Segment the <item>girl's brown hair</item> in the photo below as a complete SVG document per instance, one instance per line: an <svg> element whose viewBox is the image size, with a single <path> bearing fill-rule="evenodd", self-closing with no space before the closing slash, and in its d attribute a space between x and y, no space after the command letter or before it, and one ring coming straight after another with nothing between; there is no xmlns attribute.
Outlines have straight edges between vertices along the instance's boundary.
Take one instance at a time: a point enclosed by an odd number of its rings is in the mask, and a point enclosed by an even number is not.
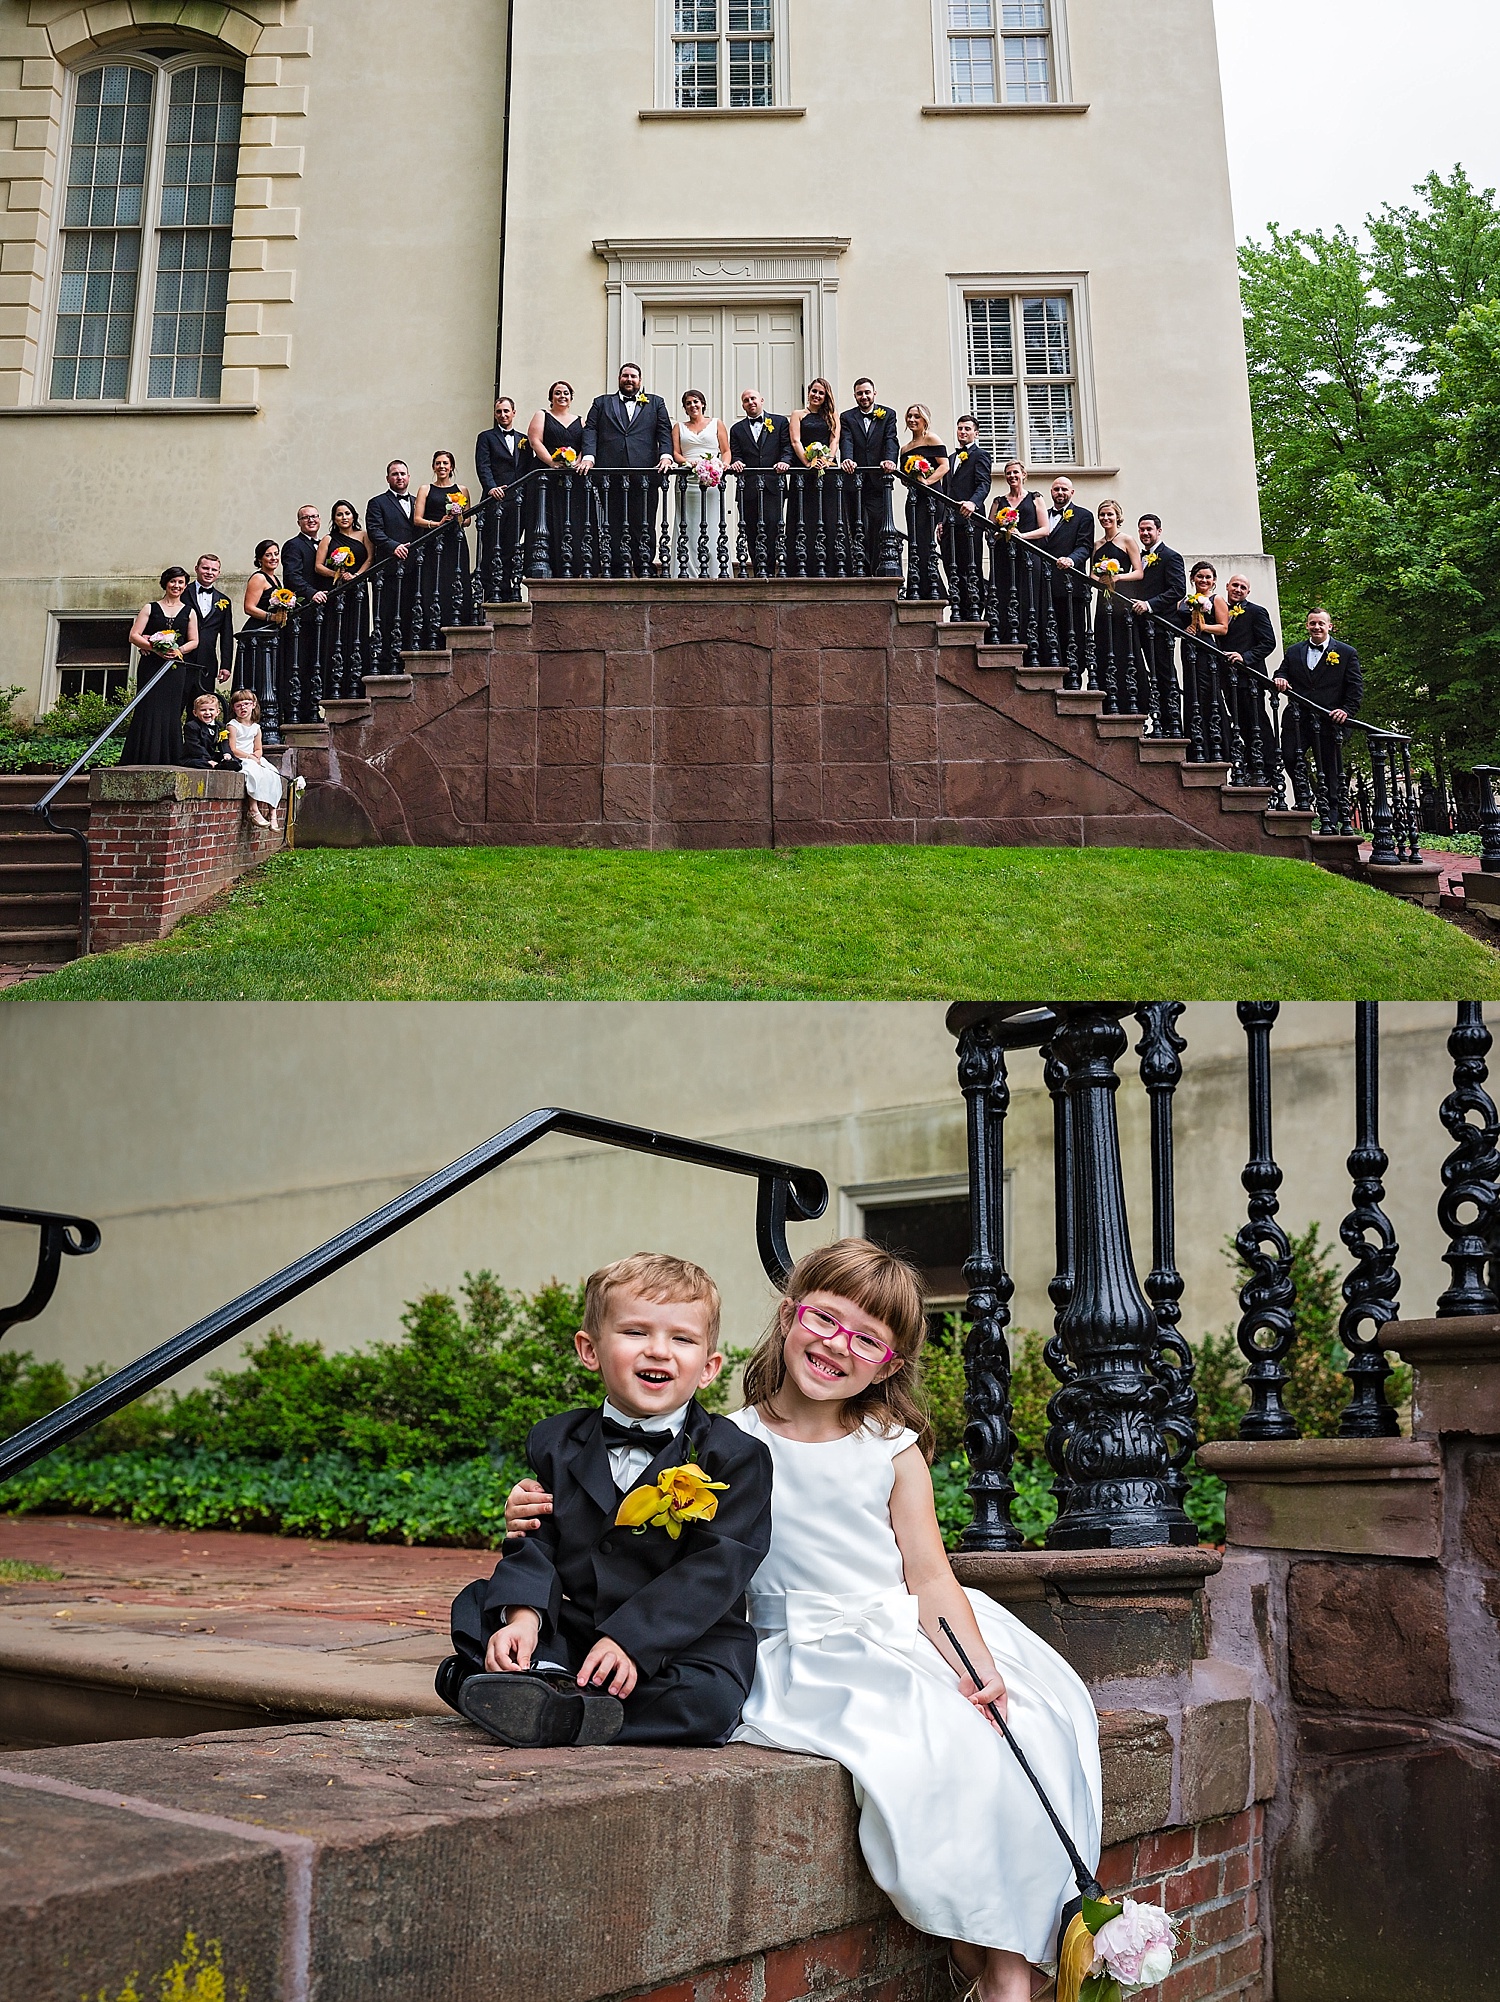
<svg viewBox="0 0 1500 2002"><path fill-rule="evenodd" d="M258 699L252 690L247 687L242 687L231 692L230 705L231 715L240 703L248 700L252 707L252 720L259 724L262 717Z"/></svg>
<svg viewBox="0 0 1500 2002"><path fill-rule="evenodd" d="M921 1280L908 1261L866 1239L846 1238L807 1253L797 1261L785 1284L785 1297L763 1339L745 1367L742 1386L747 1405L770 1408L785 1379L785 1330L792 1309L813 1291L844 1297L886 1327L903 1367L841 1404L839 1413L846 1431L854 1432L867 1422L886 1438L905 1428L915 1432L924 1457L931 1461L935 1445L934 1429L920 1401L919 1356L927 1335Z"/></svg>

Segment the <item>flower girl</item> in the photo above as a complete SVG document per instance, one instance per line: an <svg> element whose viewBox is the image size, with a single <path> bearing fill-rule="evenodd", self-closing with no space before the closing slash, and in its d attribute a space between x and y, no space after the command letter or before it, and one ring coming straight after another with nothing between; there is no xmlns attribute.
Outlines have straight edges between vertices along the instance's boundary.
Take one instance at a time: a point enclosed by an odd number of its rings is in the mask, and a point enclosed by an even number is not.
<svg viewBox="0 0 1500 2002"><path fill-rule="evenodd" d="M863 1854L872 1876L912 1926L947 1940L972 2002L1030 2002L1033 1968L1052 1963L1060 1919L1075 1890L1068 1859L1034 1792L984 1706L997 1704L1090 1869L1099 1859L1102 1796L1096 1713L1087 1690L1066 1662L1011 1614L955 1580L942 1543L927 1463L934 1439L914 1382L926 1324L919 1280L909 1264L867 1240L847 1239L811 1252L796 1263L772 1327L746 1367L740 1425L769 1448L774 1466L770 1552L750 1582L749 1611L758 1636L757 1670L736 1739L838 1760L855 1780ZM530 1528L551 1502L532 1482L511 1491L507 1530ZM946 1619L983 1680L976 1689L940 1629Z"/></svg>
<svg viewBox="0 0 1500 2002"><path fill-rule="evenodd" d="M239 759L244 778L248 811L254 822L280 830L280 821L277 811L282 795L281 776L263 755L258 699L250 689L240 687L231 696L231 719L228 725L229 746L233 755Z"/></svg>

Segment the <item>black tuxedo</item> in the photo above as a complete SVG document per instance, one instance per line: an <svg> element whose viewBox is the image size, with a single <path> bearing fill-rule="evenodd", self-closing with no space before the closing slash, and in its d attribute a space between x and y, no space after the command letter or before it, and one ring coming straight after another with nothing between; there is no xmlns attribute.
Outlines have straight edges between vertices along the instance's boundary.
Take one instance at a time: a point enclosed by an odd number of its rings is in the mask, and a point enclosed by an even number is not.
<svg viewBox="0 0 1500 2002"><path fill-rule="evenodd" d="M949 470L942 480L940 490L955 502L972 502L981 517L985 514L989 500L992 469L992 455L982 447L976 444L968 447L956 446L950 457Z"/></svg>
<svg viewBox="0 0 1500 2002"><path fill-rule="evenodd" d="M1265 673L1267 660L1277 651L1279 643L1268 609L1248 600L1240 607L1230 606L1229 632L1219 643L1220 651L1239 653L1242 663L1232 679L1228 667L1224 671L1226 700L1238 688L1235 715L1252 778L1271 783L1272 765L1265 684L1255 676Z"/></svg>
<svg viewBox="0 0 1500 2002"><path fill-rule="evenodd" d="M767 469L794 463L787 417L764 411L761 420L740 419L730 429L730 460L747 468L738 483L739 514L746 538L750 567L755 574L776 574L778 545L784 517L784 478Z"/></svg>
<svg viewBox="0 0 1500 2002"><path fill-rule="evenodd" d="M1086 576L1090 568L1095 539L1095 521L1091 511L1074 500L1052 521L1048 533L1038 546L1056 559L1071 558L1076 569ZM1066 578L1066 573L1053 572L1055 582Z"/></svg>
<svg viewBox="0 0 1500 2002"><path fill-rule="evenodd" d="M1276 675L1287 681L1293 693L1307 697L1327 710L1341 709L1351 716L1358 714L1363 695L1363 672L1357 653L1347 642L1333 636L1316 669L1308 667L1308 642L1302 641L1287 648Z"/></svg>
<svg viewBox="0 0 1500 2002"><path fill-rule="evenodd" d="M215 768L239 771L242 763L228 749L227 730L217 721L206 725L190 714L183 722L184 765L193 768Z"/></svg>
<svg viewBox="0 0 1500 2002"><path fill-rule="evenodd" d="M598 1408L543 1419L527 1440L527 1462L553 1498L553 1510L528 1537L507 1539L493 1575L466 1588L452 1605L452 1642L468 1673L481 1669L486 1646L510 1606L531 1606L542 1619L535 1660L562 1662L575 1672L600 1636L612 1638L636 1664L641 1679L626 1704L622 1742L718 1744L729 1738L753 1680L757 1640L744 1611L747 1586L769 1549L772 1465L767 1448L724 1418L711 1415L692 1402L680 1433L658 1452L632 1487L651 1485L662 1471L694 1457L711 1479L727 1482L712 1520L690 1524L675 1542L659 1527L637 1533L614 1526L623 1493L614 1484Z"/></svg>
<svg viewBox="0 0 1500 2002"><path fill-rule="evenodd" d="M983 590L984 520L990 496L992 455L978 444L955 447L939 490L955 503L970 502L976 511L972 517L953 516L945 508L940 525L944 563L949 568L950 597L956 565L959 596L959 617L972 620L984 617Z"/></svg>
<svg viewBox="0 0 1500 2002"><path fill-rule="evenodd" d="M1052 520L1047 537L1037 546L1055 558L1071 557L1075 569L1071 573L1047 564L1060 660L1072 669L1084 659L1084 632L1091 615L1087 578L1090 570L1095 537L1095 525L1093 513L1075 500Z"/></svg>
<svg viewBox="0 0 1500 2002"><path fill-rule="evenodd" d="M1186 564L1182 555L1161 541L1149 552L1142 549L1143 580L1120 588L1122 594L1147 605L1165 624L1159 626L1154 619L1132 613L1143 673L1155 687L1163 730L1169 735L1179 735L1183 727L1183 698L1178 684L1174 637L1168 628L1181 625L1177 608L1187 595Z"/></svg>
<svg viewBox="0 0 1500 2002"><path fill-rule="evenodd" d="M656 559L656 519L662 484L661 477L642 477L672 455L672 421L662 398L641 391L642 401L634 398L635 416L626 420L626 400L617 394L595 397L584 422L581 456L594 460L601 470L638 469L635 479L605 483L601 530L609 545L608 571L615 575L650 575Z"/></svg>
<svg viewBox="0 0 1500 2002"><path fill-rule="evenodd" d="M522 495L514 491L517 482L531 468L532 456L525 434L512 429L503 431L498 425L481 434L476 441L475 461L480 500L484 500L495 487L505 489L505 499L491 505L480 517L479 555L481 595L488 602L503 602L520 597L522 509Z"/></svg>
<svg viewBox="0 0 1500 2002"><path fill-rule="evenodd" d="M416 565L402 564L399 580L393 562L376 579L373 591L374 630L371 651L375 672L401 672L402 664L396 644L398 636L401 649L411 645ZM365 512L366 529L377 564L393 557L396 548L413 543L421 528L415 517L415 497L410 491L400 498L389 487L369 501ZM402 506L402 500L411 501L411 514Z"/></svg>
<svg viewBox="0 0 1500 2002"><path fill-rule="evenodd" d="M1175 623L1177 607L1187 596L1187 581L1185 561L1181 554L1160 541L1151 551L1142 553L1143 582L1130 588L1131 595L1147 603L1152 611Z"/></svg>
<svg viewBox="0 0 1500 2002"><path fill-rule="evenodd" d="M1268 658L1278 650L1278 640L1268 609L1246 599L1242 607L1231 606L1229 632L1220 642L1221 650L1240 654L1245 668L1264 672Z"/></svg>
<svg viewBox="0 0 1500 2002"><path fill-rule="evenodd" d="M233 670L234 632L232 603L217 582L211 587L209 608L206 614L200 605L198 582L195 578L188 587L185 599L197 619L198 643L194 654L188 658L184 687L184 711L189 712L197 695L215 692L218 669Z"/></svg>
<svg viewBox="0 0 1500 2002"><path fill-rule="evenodd" d="M839 461L849 460L861 468L879 468L885 460L900 466L900 454L897 421L894 411L877 404L868 421L857 407L840 414Z"/></svg>
<svg viewBox="0 0 1500 2002"><path fill-rule="evenodd" d="M476 441L475 459L479 496L482 500L493 487L510 488L527 468L531 456L526 435L513 429L506 431L496 426L480 434Z"/></svg>
<svg viewBox="0 0 1500 2002"><path fill-rule="evenodd" d="M300 600L310 599L315 592L329 588L325 582L317 577L314 566L319 539L310 537L299 531L282 544L282 566L286 587L294 591Z"/></svg>

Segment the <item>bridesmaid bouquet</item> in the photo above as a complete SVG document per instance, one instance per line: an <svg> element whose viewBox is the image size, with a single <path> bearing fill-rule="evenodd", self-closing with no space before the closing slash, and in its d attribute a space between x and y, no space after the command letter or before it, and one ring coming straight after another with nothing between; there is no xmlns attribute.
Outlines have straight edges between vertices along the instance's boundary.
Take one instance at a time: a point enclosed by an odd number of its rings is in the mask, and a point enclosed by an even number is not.
<svg viewBox="0 0 1500 2002"><path fill-rule="evenodd" d="M469 496L466 489L459 487L448 497L446 505L446 515L450 518L461 516L469 507Z"/></svg>
<svg viewBox="0 0 1500 2002"><path fill-rule="evenodd" d="M563 446L552 453L552 461L555 466L559 465L567 469L577 465L578 453L573 447Z"/></svg>
<svg viewBox="0 0 1500 2002"><path fill-rule="evenodd" d="M804 456L809 469L821 473L832 460L832 452L828 446L815 442L807 445L804 449Z"/></svg>
<svg viewBox="0 0 1500 2002"><path fill-rule="evenodd" d="M910 476L924 477L931 473L933 469L930 461L920 455L912 454L906 460L904 466L905 473Z"/></svg>
<svg viewBox="0 0 1500 2002"><path fill-rule="evenodd" d="M181 642L175 631L161 630L151 636L150 645L153 653L162 658L170 658L178 653Z"/></svg>
<svg viewBox="0 0 1500 2002"><path fill-rule="evenodd" d="M284 587L278 587L269 594L270 622L280 625L284 625L290 612L295 607L297 600L294 592Z"/></svg>
<svg viewBox="0 0 1500 2002"><path fill-rule="evenodd" d="M1106 591L1113 591L1114 581L1120 573L1121 567L1115 558L1106 558L1093 565L1093 576L1103 579Z"/></svg>
<svg viewBox="0 0 1500 2002"><path fill-rule="evenodd" d="M337 574L352 570L356 561L356 552L346 545L341 545L330 552L328 560L329 565Z"/></svg>
<svg viewBox="0 0 1500 2002"><path fill-rule="evenodd" d="M716 489L721 485L723 477L723 466L717 458L710 458L699 461L696 470L696 476L701 489Z"/></svg>
<svg viewBox="0 0 1500 2002"><path fill-rule="evenodd" d="M997 524L1009 534L1016 529L1019 519L1019 508L1015 506L1007 506L998 511L995 518Z"/></svg>
<svg viewBox="0 0 1500 2002"><path fill-rule="evenodd" d="M1176 1941L1174 1923L1162 1907L1125 1898L1122 1902L1084 1899L1081 1918L1070 1930L1058 1971L1058 1995L1076 1994L1079 2002L1122 2002L1122 1997L1163 1982L1171 1972Z"/></svg>

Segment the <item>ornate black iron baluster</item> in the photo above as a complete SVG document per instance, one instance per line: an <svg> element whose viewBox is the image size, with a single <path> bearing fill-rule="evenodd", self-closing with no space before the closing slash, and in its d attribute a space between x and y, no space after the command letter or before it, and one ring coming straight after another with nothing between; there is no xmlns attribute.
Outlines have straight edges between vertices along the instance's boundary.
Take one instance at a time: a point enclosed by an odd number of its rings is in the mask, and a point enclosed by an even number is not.
<svg viewBox="0 0 1500 2002"><path fill-rule="evenodd" d="M574 565L573 515L577 475L564 469L555 475L559 483L560 513L560 543L557 574L566 579L576 576Z"/></svg>
<svg viewBox="0 0 1500 2002"><path fill-rule="evenodd" d="M1041 660L1043 665L1055 668L1064 665L1061 635L1052 587L1054 579L1052 569L1042 556L1028 545L1028 561L1032 567L1033 604L1040 596L1041 608Z"/></svg>
<svg viewBox="0 0 1500 2002"><path fill-rule="evenodd" d="M1076 628L1076 608L1071 571L1062 571L1065 632L1063 640L1064 688L1076 691L1082 686L1079 649Z"/></svg>
<svg viewBox="0 0 1500 2002"><path fill-rule="evenodd" d="M1271 808L1280 811L1288 810L1288 769L1282 753L1283 732L1282 709L1282 696L1273 686L1267 701L1269 721L1268 782L1272 788Z"/></svg>
<svg viewBox="0 0 1500 2002"><path fill-rule="evenodd" d="M594 526L598 503L593 474L572 474L573 489L579 497L581 517L580 576L591 579L596 573L595 564L596 552Z"/></svg>
<svg viewBox="0 0 1500 2002"><path fill-rule="evenodd" d="M976 530L977 561L980 567L979 579L982 593L982 614L985 624L985 640L988 645L1002 644L997 571L1000 545L988 527Z"/></svg>
<svg viewBox="0 0 1500 2002"><path fill-rule="evenodd" d="M800 577L807 576L808 545L805 520L807 495L815 476L808 471L792 476L795 483L793 490L796 506L795 532L793 538L791 574Z"/></svg>
<svg viewBox="0 0 1500 2002"><path fill-rule="evenodd" d="M1294 810L1301 812L1317 812L1316 798L1309 775L1301 703L1294 697L1288 696L1285 715L1285 730L1290 739L1290 755L1289 766Z"/></svg>
<svg viewBox="0 0 1500 2002"><path fill-rule="evenodd" d="M1399 1435L1397 1416L1386 1400L1385 1381L1389 1373L1381 1339L1383 1326L1396 1318L1400 1280L1394 1264L1400 1246L1381 1206L1385 1195L1383 1179L1389 1162L1379 1143L1379 1044L1378 1003L1355 1003L1355 1083L1356 1145L1346 1161L1353 1187L1353 1208L1340 1225L1340 1236L1356 1264L1341 1286L1345 1303L1337 1331L1350 1357L1345 1373L1351 1387L1351 1401L1341 1415L1338 1431L1340 1437L1393 1437Z"/></svg>
<svg viewBox="0 0 1500 2002"><path fill-rule="evenodd" d="M825 475L820 471L813 476L813 490L816 513L813 543L814 574L820 578L828 575L827 563L828 551L825 518Z"/></svg>
<svg viewBox="0 0 1500 2002"><path fill-rule="evenodd" d="M547 579L552 576L549 514L552 486L559 475L550 467L540 472L535 482L532 498L533 505L531 530L527 538L525 575L529 578Z"/></svg>
<svg viewBox="0 0 1500 2002"><path fill-rule="evenodd" d="M301 656L302 646L302 621L294 612L279 633L282 672L278 677L285 690L284 705L285 719L288 724L299 724L303 721L302 706Z"/></svg>
<svg viewBox="0 0 1500 2002"><path fill-rule="evenodd" d="M642 475L640 481L641 504L638 541L640 559L639 572L640 577L651 577L654 568L664 577L671 576L671 555L667 524L668 496L670 477L653 471ZM655 526L658 503L661 510L661 523L659 543Z"/></svg>
<svg viewBox="0 0 1500 2002"><path fill-rule="evenodd" d="M888 577L900 577L902 572L901 537L895 521L894 502L895 475L883 472L880 476L880 498L881 519L879 531L880 548L877 574Z"/></svg>
<svg viewBox="0 0 1500 2002"><path fill-rule="evenodd" d="M1453 1280L1438 1300L1435 1313L1442 1318L1492 1315L1500 1311L1490 1260L1494 1257L1500 1218L1500 1126L1493 1101L1483 1087L1489 1072L1485 1060L1493 1043L1479 1002L1460 1002L1447 1048L1453 1060L1453 1091L1443 1100L1439 1116L1455 1145L1441 1167L1444 1192L1438 1204L1438 1220L1450 1243L1443 1256Z"/></svg>
<svg viewBox="0 0 1500 2002"><path fill-rule="evenodd" d="M1337 818L1337 832L1346 836L1354 832L1351 815L1351 795L1348 781L1346 747L1349 733L1344 726L1335 725L1332 730L1336 769L1330 780L1330 788Z"/></svg>
<svg viewBox="0 0 1500 2002"><path fill-rule="evenodd" d="M966 1426L964 1440L975 1516L963 1534L964 1550L1008 1550L1020 1548L1024 1539L1008 1517L1014 1494L1011 1472L1015 1448L1010 1405L1010 1359L1006 1337L1013 1283L1004 1265L1004 1123L1010 1101L1005 1056L986 1024L980 1023L960 1032L957 1070L967 1109L971 1251L964 1268L969 1293L962 1315L971 1328L964 1345Z"/></svg>
<svg viewBox="0 0 1500 2002"><path fill-rule="evenodd" d="M599 511L599 574L603 577L610 577L616 574L614 566L616 561L615 540L611 523L612 477L608 472L598 475L590 472L590 481L598 479Z"/></svg>
<svg viewBox="0 0 1500 2002"><path fill-rule="evenodd" d="M1147 620L1154 637L1157 657L1163 664L1161 668L1165 733L1168 737L1181 740L1185 733L1186 648L1180 664L1175 640L1170 630L1160 627L1155 614L1147 614Z"/></svg>
<svg viewBox="0 0 1500 2002"><path fill-rule="evenodd" d="M1221 659L1215 646L1209 643L1202 647L1200 658L1206 659L1208 678L1208 700L1204 736L1209 761L1215 763L1224 762L1223 709L1221 674Z"/></svg>
<svg viewBox="0 0 1500 2002"><path fill-rule="evenodd" d="M1500 804L1496 795L1496 781L1500 776L1500 767L1489 765L1479 765L1471 768L1481 787L1480 820L1481 852L1480 868L1482 873L1491 874L1500 873Z"/></svg>
<svg viewBox="0 0 1500 2002"><path fill-rule="evenodd" d="M716 545L717 576L721 579L726 579L731 575L727 512L727 475L722 473L716 490L718 514Z"/></svg>
<svg viewBox="0 0 1500 2002"><path fill-rule="evenodd" d="M1138 659L1135 643L1134 624L1135 614L1125 611L1121 616L1117 631L1112 618L1111 642L1115 649L1123 712L1132 716L1147 714L1147 705L1141 698L1142 692L1138 684Z"/></svg>
<svg viewBox="0 0 1500 2002"><path fill-rule="evenodd" d="M792 574L790 567L790 539L791 505L794 474L776 474L781 496L781 506L773 533L769 539L772 546L771 555L772 568L770 574L779 578Z"/></svg>
<svg viewBox="0 0 1500 2002"><path fill-rule="evenodd" d="M283 626L267 633L258 664L264 678L264 686L260 693L263 742L267 745L280 747L283 741L281 734L281 703L280 699L282 651L287 628Z"/></svg>
<svg viewBox="0 0 1500 2002"><path fill-rule="evenodd" d="M946 596L951 621L960 622L967 616L960 576L960 557L959 540L962 530L962 521L957 515L938 510L937 503L933 500L934 524L934 566L937 595ZM944 539L941 545L946 550L946 563L939 568L938 553L940 536ZM946 589L942 574L946 570Z"/></svg>
<svg viewBox="0 0 1500 2002"><path fill-rule="evenodd" d="M1070 594L1076 593L1074 600L1078 621L1081 626L1079 638L1079 661L1082 687L1099 692L1101 684L1095 650L1093 589L1086 576L1078 576L1075 572L1069 583ZM1109 694L1106 690L1106 711L1108 711Z"/></svg>
<svg viewBox="0 0 1500 2002"><path fill-rule="evenodd" d="M1227 720L1227 747L1230 766L1229 783L1235 786L1245 786L1251 783L1243 735L1239 724L1242 696L1240 672L1233 662L1226 663L1229 681Z"/></svg>
<svg viewBox="0 0 1500 2002"><path fill-rule="evenodd" d="M854 574L852 566L849 562L846 532L846 476L840 468L825 476L832 480L835 509L832 557L834 574L840 577Z"/></svg>
<svg viewBox="0 0 1500 2002"><path fill-rule="evenodd" d="M1101 625L1103 644L1101 653L1095 639L1095 655L1098 672L1098 680L1104 694L1104 715L1115 715L1121 712L1120 690L1114 641L1114 610L1111 597L1106 590L1094 603L1104 607Z"/></svg>
<svg viewBox="0 0 1500 2002"><path fill-rule="evenodd" d="M743 473L735 476L735 519L734 562L736 574L742 577L752 574L753 562L750 544L745 525L746 485L747 476Z"/></svg>
<svg viewBox="0 0 1500 2002"><path fill-rule="evenodd" d="M851 500L851 573L864 577L870 573L864 505L865 499L865 474L857 471L850 482Z"/></svg>
<svg viewBox="0 0 1500 2002"><path fill-rule="evenodd" d="M344 695L343 679L344 669L344 638L346 622L346 606L357 590L346 582L338 587L332 600L333 610L333 643L330 655L330 674L329 699L340 700ZM314 702L315 716L320 716L324 691L320 688L315 691Z"/></svg>
<svg viewBox="0 0 1500 2002"><path fill-rule="evenodd" d="M1282 1388L1288 1379L1283 1363L1295 1337L1295 1286L1291 1275L1292 1255L1287 1236L1276 1221L1282 1173L1273 1156L1270 1035L1281 1004L1274 1002L1240 1002L1236 1011L1246 1034L1249 1120L1249 1158L1241 1179L1248 1196L1248 1220L1235 1237L1236 1250L1250 1275L1240 1290L1241 1317L1236 1331L1237 1341L1250 1366L1245 1379L1252 1405L1239 1424L1240 1436L1249 1439L1294 1439L1302 1435L1282 1401Z"/></svg>
<svg viewBox="0 0 1500 2002"><path fill-rule="evenodd" d="M1188 762L1201 763L1208 759L1201 700L1202 687L1197 642L1185 637L1181 644L1183 699L1185 707L1185 724L1189 745L1187 756Z"/></svg>
<svg viewBox="0 0 1500 2002"><path fill-rule="evenodd" d="M1191 1349L1179 1330L1183 1279L1175 1263L1175 1178L1173 1144L1173 1098L1182 1075L1181 1054L1187 1044L1175 1027L1185 1009L1181 1002L1153 1002L1140 1005L1134 1014L1144 1033L1135 1050L1140 1060L1140 1077L1151 1101L1153 1268L1142 1284L1156 1316L1159 1339L1153 1358L1154 1373L1167 1385L1169 1394L1162 1415L1162 1428L1172 1443L1169 1454L1175 1496L1181 1502L1187 1487L1185 1468L1196 1444L1197 1393L1193 1388L1194 1362Z"/></svg>
<svg viewBox="0 0 1500 2002"><path fill-rule="evenodd" d="M392 637L387 630L384 617L387 604L392 606L395 616L395 625L399 630L399 579L402 566L397 564L370 582L371 617L370 640L370 671L381 673L387 669L387 647L392 644Z"/></svg>
<svg viewBox="0 0 1500 2002"><path fill-rule="evenodd" d="M710 546L708 528L709 489L699 484L697 513L698 517L697 556L697 574L700 579L710 577ZM686 478L696 483L696 473L689 473Z"/></svg>
<svg viewBox="0 0 1500 2002"><path fill-rule="evenodd" d="M1074 1214L1072 1164L1072 1114L1067 1092L1068 1068L1056 1039L1042 1046L1044 1082L1051 1098L1053 1122L1054 1220L1055 1271L1046 1288L1054 1311L1054 1332L1043 1347L1044 1362L1059 1384L1066 1388L1075 1372L1055 1325L1072 1296L1074 1263ZM1048 1427L1043 1449L1054 1476L1051 1491L1060 1513L1070 1484L1065 1461L1066 1430L1055 1415L1056 1392L1048 1405Z"/></svg>
<svg viewBox="0 0 1500 2002"><path fill-rule="evenodd" d="M1371 815L1372 846L1370 860L1375 866L1397 866L1402 859L1395 841L1392 802L1387 780L1387 761L1388 745L1383 738L1371 737L1369 743L1373 800Z"/></svg>
<svg viewBox="0 0 1500 2002"><path fill-rule="evenodd" d="M324 658L324 635L328 608L326 604L313 606L313 639L310 656L307 691L307 713L295 720L314 723L320 720L323 695L322 663Z"/></svg>
<svg viewBox="0 0 1500 2002"><path fill-rule="evenodd" d="M667 495L663 506L670 507L674 498L676 505L676 574L680 579L691 576L691 556L687 523L686 490L682 481L668 481Z"/></svg>
<svg viewBox="0 0 1500 2002"><path fill-rule="evenodd" d="M1037 658L1036 608L1033 594L1029 593L1027 628L1022 630L1020 615L1020 593L1016 537L1002 531L993 548L993 554L996 559L1002 547L1006 553L1006 611L1004 633L1004 643L1025 646L1024 665L1035 665Z"/></svg>
<svg viewBox="0 0 1500 2002"><path fill-rule="evenodd" d="M1156 1318L1141 1288L1133 1262L1125 1203L1115 1103L1119 1080L1114 1067L1129 1045L1121 1020L1124 1004L1056 1004L1064 1022L1052 1043L1067 1071L1065 1090L1071 1104L1070 1164L1074 1209L1074 1258L1070 1296L1058 1317L1056 1333L1071 1371L1049 1405L1058 1454L1068 1485L1046 1543L1055 1548L1114 1548L1196 1544L1197 1534L1174 1493L1173 1452L1163 1423L1172 1391L1153 1366L1161 1342Z"/></svg>

